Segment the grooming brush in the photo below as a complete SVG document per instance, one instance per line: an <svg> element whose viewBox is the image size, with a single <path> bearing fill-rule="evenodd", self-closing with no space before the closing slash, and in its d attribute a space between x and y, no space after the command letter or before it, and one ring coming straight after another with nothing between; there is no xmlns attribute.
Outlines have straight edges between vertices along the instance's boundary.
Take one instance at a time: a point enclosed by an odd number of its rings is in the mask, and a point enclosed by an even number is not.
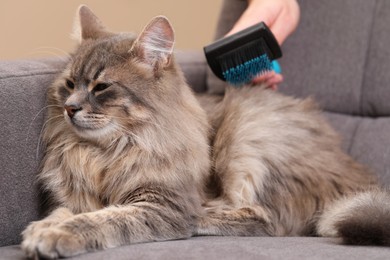
<svg viewBox="0 0 390 260"><path fill-rule="evenodd" d="M256 76L260 75L273 70L280 74L280 67L276 60L282 56L282 53L279 44L270 30L263 21L244 30L219 40L205 47L204 50L207 61L214 74L219 78L233 85L238 86L248 83Z"/></svg>

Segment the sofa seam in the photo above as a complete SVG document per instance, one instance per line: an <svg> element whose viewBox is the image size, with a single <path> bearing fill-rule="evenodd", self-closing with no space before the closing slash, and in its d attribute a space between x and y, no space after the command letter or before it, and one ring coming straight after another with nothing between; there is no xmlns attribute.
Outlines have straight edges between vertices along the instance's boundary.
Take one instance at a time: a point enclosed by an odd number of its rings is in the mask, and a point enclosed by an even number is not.
<svg viewBox="0 0 390 260"><path fill-rule="evenodd" d="M358 118L355 128L353 132L350 140L351 140L347 150L349 155L350 154L351 154L353 146L354 146L354 141L356 136L357 136L359 128L360 128L362 120L361 118Z"/></svg>
<svg viewBox="0 0 390 260"><path fill-rule="evenodd" d="M362 119L377 119L390 118L390 114L386 115L373 116L365 115L355 114L351 114L343 112L333 110L325 109L322 108L321 111L332 114L340 115L345 116Z"/></svg>
<svg viewBox="0 0 390 260"><path fill-rule="evenodd" d="M371 46L373 33L375 24L376 24L376 19L375 15L377 11L378 1L379 0L376 0L374 6L373 10L373 14L371 23L370 28L368 42L367 50L366 50L364 59L363 68L362 78L360 90L359 101L359 113L360 115L364 115L363 106L364 99L363 95L365 87L366 77L366 68L368 63L369 57L369 55L371 51Z"/></svg>

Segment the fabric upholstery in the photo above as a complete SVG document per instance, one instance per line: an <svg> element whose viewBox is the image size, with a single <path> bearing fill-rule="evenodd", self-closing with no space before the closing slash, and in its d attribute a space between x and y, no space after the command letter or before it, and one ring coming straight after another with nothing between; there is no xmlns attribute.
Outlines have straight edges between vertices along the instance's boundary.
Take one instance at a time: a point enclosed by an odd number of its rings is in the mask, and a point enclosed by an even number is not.
<svg viewBox="0 0 390 260"><path fill-rule="evenodd" d="M372 29L370 32L370 46L367 50L365 71L363 76L361 108L363 115L373 116L374 117L390 115L390 75L389 71L390 65L390 50L389 46L390 34L389 28L390 20L390 2L385 0L377 0L373 11L374 15L371 24Z"/></svg>
<svg viewBox="0 0 390 260"><path fill-rule="evenodd" d="M330 259L335 260L358 259L388 259L390 254L390 249L382 247L346 246L339 245L337 240L326 238L290 237L276 237L272 238L256 237L197 237L186 240L182 240L136 244L82 255L68 259L87 260L105 260L109 259L122 260L136 259L137 260L148 259L171 260L194 259L208 259L212 260L216 259L233 260L241 259L250 260L270 260L274 259L293 260L311 259L316 260L322 259L326 260ZM20 249L16 246L4 247L0 249L0 258L3 260L20 260L25 259Z"/></svg>
<svg viewBox="0 0 390 260"><path fill-rule="evenodd" d="M375 26L375 21L380 18L376 17L376 8L378 1L356 0L345 0L341 1L333 0L318 0L314 1L302 0L298 2L302 8L300 24L296 32L286 43L283 47L285 57L281 61L286 80L281 89L288 94L302 97L314 96L324 109L329 111L354 115L367 115L367 111L363 110L368 99L365 94L375 88L373 82L366 79L368 60L371 60L371 49L376 48L372 37ZM389 91L381 87L380 92L384 94ZM381 67L387 64L376 64Z"/></svg>

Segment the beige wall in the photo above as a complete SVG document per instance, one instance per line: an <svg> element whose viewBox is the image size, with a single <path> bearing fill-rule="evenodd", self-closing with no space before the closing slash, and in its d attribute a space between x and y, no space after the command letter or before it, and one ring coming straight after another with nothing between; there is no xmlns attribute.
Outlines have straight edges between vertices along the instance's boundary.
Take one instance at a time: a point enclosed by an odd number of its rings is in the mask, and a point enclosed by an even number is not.
<svg viewBox="0 0 390 260"><path fill-rule="evenodd" d="M110 1L94 0L0 0L0 59L10 59L44 57L56 55L62 55L63 51L69 52L75 44L70 38L75 11L80 4L86 4L96 13L110 30L123 32L128 31L139 32L150 19L158 14L167 16L175 28L176 36L176 49L200 49L205 45L211 42L222 0L116 0Z"/></svg>

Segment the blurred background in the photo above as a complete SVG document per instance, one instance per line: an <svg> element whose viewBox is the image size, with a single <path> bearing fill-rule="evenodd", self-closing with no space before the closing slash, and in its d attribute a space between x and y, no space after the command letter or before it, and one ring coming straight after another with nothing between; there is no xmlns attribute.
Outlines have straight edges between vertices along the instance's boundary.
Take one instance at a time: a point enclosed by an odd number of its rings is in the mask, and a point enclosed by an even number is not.
<svg viewBox="0 0 390 260"><path fill-rule="evenodd" d="M212 41L222 0L115 0L111 1L93 0L0 0L0 59L26 59L42 57L65 56L64 52L70 52L76 43L69 37L72 31L74 17L79 4L87 4L110 30L120 32L140 32L147 23L156 15L166 15L171 22L176 32L176 50L202 50L202 47Z"/></svg>

